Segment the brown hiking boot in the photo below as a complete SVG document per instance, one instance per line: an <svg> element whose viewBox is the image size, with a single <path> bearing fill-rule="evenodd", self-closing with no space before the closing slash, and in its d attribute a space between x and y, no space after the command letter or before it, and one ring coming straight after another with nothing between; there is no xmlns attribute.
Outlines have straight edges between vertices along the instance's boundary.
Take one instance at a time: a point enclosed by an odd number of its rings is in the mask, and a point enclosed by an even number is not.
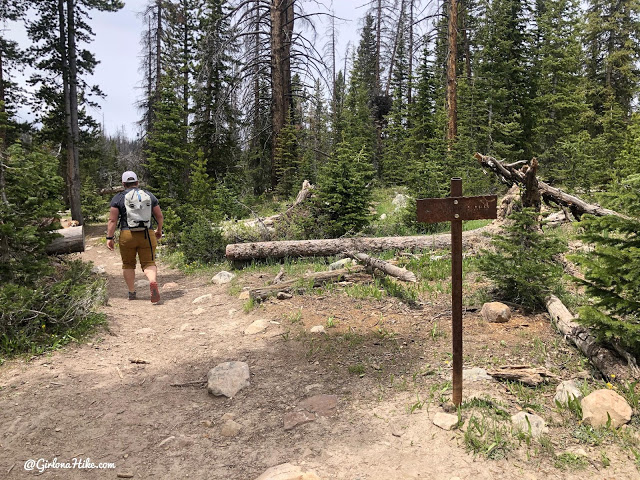
<svg viewBox="0 0 640 480"><path fill-rule="evenodd" d="M160 295L158 287L157 282L152 282L150 283L151 301L153 304L158 303L160 300Z"/></svg>

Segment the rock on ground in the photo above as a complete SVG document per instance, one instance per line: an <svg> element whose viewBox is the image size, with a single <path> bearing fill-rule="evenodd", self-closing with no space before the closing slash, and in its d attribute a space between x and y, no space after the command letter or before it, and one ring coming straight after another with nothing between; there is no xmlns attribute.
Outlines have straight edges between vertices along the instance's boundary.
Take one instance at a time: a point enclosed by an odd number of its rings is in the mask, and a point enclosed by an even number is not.
<svg viewBox="0 0 640 480"><path fill-rule="evenodd" d="M332 270L330 271L341 269L351 265L354 263L353 259L349 258L346 258L339 260L330 264L329 266L329 270Z"/></svg>
<svg viewBox="0 0 640 480"><path fill-rule="evenodd" d="M482 308L481 313L486 322L493 323L503 323L508 322L511 317L511 312L510 308L506 305L502 303L498 302L490 302L484 304Z"/></svg>
<svg viewBox="0 0 640 480"><path fill-rule="evenodd" d="M474 368L463 370L463 380L466 382L492 381L494 379L487 372L486 370L478 367L474 367Z"/></svg>
<svg viewBox="0 0 640 480"><path fill-rule="evenodd" d="M313 421L317 418L315 414L311 412L304 410L296 410L296 411L285 413L283 422L284 430L290 430L294 428L299 425L305 424Z"/></svg>
<svg viewBox="0 0 640 480"><path fill-rule="evenodd" d="M318 326L315 326L310 329L310 333L325 333L325 329L324 326L320 325L316 325Z"/></svg>
<svg viewBox="0 0 640 480"><path fill-rule="evenodd" d="M234 437L238 435L242 429L242 425L238 423L231 419L228 419L223 425L220 432L222 436L227 437Z"/></svg>
<svg viewBox="0 0 640 480"><path fill-rule="evenodd" d="M583 415L582 419L584 423L596 427L606 426L610 416L611 422L611 427L617 428L627 423L631 420L632 410L624 398L612 390L606 389L601 389L593 392L583 399L581 403Z"/></svg>
<svg viewBox="0 0 640 480"><path fill-rule="evenodd" d="M521 411L511 417L511 421L515 428L525 433L529 433L529 424L531 428L531 436L534 438L538 438L549 431L544 420L537 415Z"/></svg>
<svg viewBox="0 0 640 480"><path fill-rule="evenodd" d="M435 425L445 430L450 430L454 429L457 425L459 420L457 415L450 414L442 412L439 412L435 414L433 421L434 425Z"/></svg>
<svg viewBox="0 0 640 480"><path fill-rule="evenodd" d="M231 282L235 276L235 275L229 272L225 271L221 271L212 278L212 283L220 285L221 284L225 284Z"/></svg>
<svg viewBox="0 0 640 480"><path fill-rule="evenodd" d="M334 414L337 408L338 398L336 395L321 394L306 398L299 405L299 407L310 412L316 413L321 416L330 416Z"/></svg>
<svg viewBox="0 0 640 480"><path fill-rule="evenodd" d="M213 298L212 294L205 294L194 299L192 303L195 304L206 303L211 302Z"/></svg>
<svg viewBox="0 0 640 480"><path fill-rule="evenodd" d="M392 201L392 206L393 204L397 211L399 208L403 208L407 206L408 201L409 197L403 194L397 194Z"/></svg>
<svg viewBox="0 0 640 480"><path fill-rule="evenodd" d="M269 321L264 319L260 319L255 321L245 328L244 332L243 330L244 335L254 335L265 331L269 325Z"/></svg>
<svg viewBox="0 0 640 480"><path fill-rule="evenodd" d="M248 365L243 362L233 361L220 364L209 371L208 376L208 392L217 396L223 395L229 398L233 397L242 389L250 385L249 379L250 374Z"/></svg>
<svg viewBox="0 0 640 480"><path fill-rule="evenodd" d="M272 467L271 467L255 480L321 480L314 472L310 471L306 472L299 467L288 463L287 463Z"/></svg>
<svg viewBox="0 0 640 480"><path fill-rule="evenodd" d="M576 380L568 380L560 383L556 389L556 394L554 398L554 403L557 402L563 405L567 405L570 398L581 400L583 397L582 393L579 388Z"/></svg>

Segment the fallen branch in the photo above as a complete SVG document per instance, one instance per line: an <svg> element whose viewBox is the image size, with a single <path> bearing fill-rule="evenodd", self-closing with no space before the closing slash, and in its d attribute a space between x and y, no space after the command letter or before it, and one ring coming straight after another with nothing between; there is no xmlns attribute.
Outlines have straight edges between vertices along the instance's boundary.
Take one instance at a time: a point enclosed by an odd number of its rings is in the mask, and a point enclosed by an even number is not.
<svg viewBox="0 0 640 480"><path fill-rule="evenodd" d="M629 218L619 213L602 207L596 204L591 204L575 196L569 194L557 188L553 187L538 179L538 188L543 200L547 203L554 203L558 205L568 207L573 215L578 219L584 214L589 214L597 216L605 216L612 215L624 218ZM491 170L500 178L502 182L510 186L514 184L526 184L526 173L513 167L513 165L505 165L496 159L492 157L476 153L475 158L485 167Z"/></svg>
<svg viewBox="0 0 640 480"><path fill-rule="evenodd" d="M532 387L535 387L547 382L551 379L557 379L558 377L550 373L547 369L540 367L535 368L525 365L517 365L513 366L502 366L495 370L491 370L486 373L499 380L515 381Z"/></svg>
<svg viewBox="0 0 640 480"><path fill-rule="evenodd" d="M591 362L595 367L608 380L614 376L619 380L628 380L632 378L640 378L637 371L634 371L625 364L624 360L607 348L597 343L596 338L590 333L589 329L581 325L574 321L575 318L562 302L556 296L552 295L547 299L546 306L552 321L560 332L576 346Z"/></svg>
<svg viewBox="0 0 640 480"><path fill-rule="evenodd" d="M348 279L365 269L361 266L355 266L348 269L344 269L322 272L318 272L306 275L303 277L282 282L278 284L252 289L249 292L250 298L257 301L261 301L280 292L290 293L298 289L308 287L315 288L321 286L326 283L336 282Z"/></svg>
<svg viewBox="0 0 640 480"><path fill-rule="evenodd" d="M174 383L170 384L170 386L175 387L188 387L199 386L203 386L207 384L207 380L204 380L200 381L195 381L180 383Z"/></svg>
<svg viewBox="0 0 640 480"><path fill-rule="evenodd" d="M385 273L402 281L415 283L417 280L415 274L403 268L394 265L381 259L373 258L363 253L345 252L346 255L368 266L379 269Z"/></svg>

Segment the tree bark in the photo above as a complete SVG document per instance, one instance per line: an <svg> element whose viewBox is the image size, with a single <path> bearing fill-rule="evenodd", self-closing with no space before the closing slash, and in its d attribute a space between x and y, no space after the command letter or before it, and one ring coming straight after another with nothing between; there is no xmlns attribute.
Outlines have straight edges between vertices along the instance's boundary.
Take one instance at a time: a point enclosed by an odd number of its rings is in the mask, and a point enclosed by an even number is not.
<svg viewBox="0 0 640 480"><path fill-rule="evenodd" d="M72 219L78 221L79 224L83 224L83 219L81 207L81 198L80 193L81 189L80 176L79 149L78 97L77 86L78 86L77 71L76 37L74 0L67 0L67 20L68 54L69 89L68 102L69 100L70 123L70 137L71 143L67 145L68 151L68 161L70 166L69 177L71 182L70 189L70 206Z"/></svg>
<svg viewBox="0 0 640 480"><path fill-rule="evenodd" d="M451 150L457 136L457 78L456 74L457 56L457 27L458 23L457 0L449 0L449 12L448 39L449 51L447 73L447 89L448 119L447 138L449 143L448 148Z"/></svg>
<svg viewBox="0 0 640 480"><path fill-rule="evenodd" d="M402 281L415 283L417 280L415 274L403 268L394 265L381 259L373 258L363 253L349 252L344 252L350 257L370 267L376 268L393 277L397 278Z"/></svg>
<svg viewBox="0 0 640 480"><path fill-rule="evenodd" d="M53 255L73 253L84 252L85 248L84 226L77 226L58 230L52 232L63 236L54 239L46 248L46 253Z"/></svg>
<svg viewBox="0 0 640 480"><path fill-rule="evenodd" d="M536 158L533 158L530 164L524 173L524 192L522 196L522 203L524 208L533 208L538 212L540 212L541 206L541 198L537 176L538 162Z"/></svg>
<svg viewBox="0 0 640 480"><path fill-rule="evenodd" d="M552 321L558 330L580 350L603 375L609 381L614 374L617 380L627 380L638 377L638 372L632 372L625 361L608 349L598 344L595 337L590 333L589 329L581 325L574 321L575 317L571 313L559 299L552 294L547 300L546 306Z"/></svg>
<svg viewBox="0 0 640 480"><path fill-rule="evenodd" d="M545 368L540 367L535 368L525 365L516 365L512 366L502 366L495 370L490 370L486 373L499 380L515 381L532 387L536 387L548 382L548 379L557 379L558 377L552 374Z"/></svg>
<svg viewBox="0 0 640 480"><path fill-rule="evenodd" d="M601 216L614 215L623 218L629 218L619 213L602 207L596 204L590 204L586 202L578 197L568 194L557 188L550 186L537 178L538 187L542 198L546 203L554 203L568 208L577 220L584 214L590 214L596 216ZM484 167L488 168L496 174L500 178L502 182L510 186L514 184L525 184L525 173L511 165L505 165L496 159L476 152L475 157Z"/></svg>
<svg viewBox="0 0 640 480"><path fill-rule="evenodd" d="M250 290L249 294L252 299L260 301L277 294L279 292L289 292L307 287L316 288L326 283L341 281L350 278L363 271L363 266L355 266L349 269L341 269L332 271L312 273L301 278L290 280L273 285L263 287Z"/></svg>
<svg viewBox="0 0 640 480"><path fill-rule="evenodd" d="M226 246L226 258L230 261L246 261L256 259L319 256L332 256L340 254L346 251L369 252L376 252L388 250L409 250L450 248L450 233L430 236L425 235L419 236L364 238L347 238L315 240L260 242L252 243L230 244ZM463 233L463 246L470 247L485 235L489 229L486 227Z"/></svg>

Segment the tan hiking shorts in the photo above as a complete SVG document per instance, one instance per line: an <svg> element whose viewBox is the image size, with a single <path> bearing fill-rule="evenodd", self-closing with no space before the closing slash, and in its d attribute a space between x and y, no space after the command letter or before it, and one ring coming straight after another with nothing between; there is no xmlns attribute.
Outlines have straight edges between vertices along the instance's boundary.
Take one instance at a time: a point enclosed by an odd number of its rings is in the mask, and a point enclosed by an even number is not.
<svg viewBox="0 0 640 480"><path fill-rule="evenodd" d="M136 256L138 257L143 271L147 266L155 266L155 253L157 242L154 230L150 229L147 231L139 231L121 230L119 240L119 247L122 260L122 269L136 269Z"/></svg>

